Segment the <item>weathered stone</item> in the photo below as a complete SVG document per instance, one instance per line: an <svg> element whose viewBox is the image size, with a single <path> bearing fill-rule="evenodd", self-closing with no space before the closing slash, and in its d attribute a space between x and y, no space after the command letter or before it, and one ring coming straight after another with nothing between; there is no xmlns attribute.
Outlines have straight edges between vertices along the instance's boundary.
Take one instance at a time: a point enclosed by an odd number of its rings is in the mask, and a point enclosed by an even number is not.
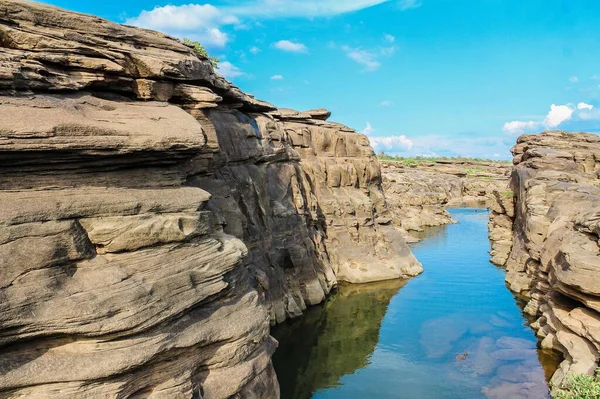
<svg viewBox="0 0 600 399"><path fill-rule="evenodd" d="M341 124L325 121L331 114L325 110L297 111L283 110L243 92L213 71L212 64L181 42L157 32L119 25L94 17L21 0L0 0L0 279L0 397L122 398L129 397L277 398L280 392L270 359L277 343L269 336L269 325L301 315L306 307L322 302L339 280L362 282L413 276L423 270L391 222L391 214L383 192L379 165L366 137Z"/></svg>
<svg viewBox="0 0 600 399"><path fill-rule="evenodd" d="M600 206L600 189L596 173L600 168L600 136L583 133L572 134L556 131L551 131L536 135L521 136L513 150L515 166L511 183L515 196L515 209L512 250L507 263L507 281L511 289L518 292L528 286L530 300L526 307L527 312L540 317L538 336L543 337L542 346L562 351L565 359L551 380L559 384L565 375L575 373L592 373L596 368L599 356L598 315L600 308L600 254L598 222L598 210Z"/></svg>

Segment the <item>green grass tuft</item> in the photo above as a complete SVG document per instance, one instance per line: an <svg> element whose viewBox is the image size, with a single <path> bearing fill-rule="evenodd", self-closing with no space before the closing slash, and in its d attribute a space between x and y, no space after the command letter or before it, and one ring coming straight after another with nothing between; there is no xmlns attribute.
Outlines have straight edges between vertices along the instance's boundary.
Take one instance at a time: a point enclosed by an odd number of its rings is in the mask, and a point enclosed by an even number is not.
<svg viewBox="0 0 600 399"><path fill-rule="evenodd" d="M596 370L595 375L586 375L582 374L576 375L568 375L559 386L552 386L552 395L554 399L600 399L600 368Z"/></svg>
<svg viewBox="0 0 600 399"><path fill-rule="evenodd" d="M514 196L514 192L512 190L509 190L502 192L501 195L506 198L513 198Z"/></svg>
<svg viewBox="0 0 600 399"><path fill-rule="evenodd" d="M195 41L192 40L188 38L184 38L183 43L193 48L193 49L196 53L204 58L207 58L212 65L213 67L217 67L219 60L215 57L209 56L208 52L206 50L199 42Z"/></svg>

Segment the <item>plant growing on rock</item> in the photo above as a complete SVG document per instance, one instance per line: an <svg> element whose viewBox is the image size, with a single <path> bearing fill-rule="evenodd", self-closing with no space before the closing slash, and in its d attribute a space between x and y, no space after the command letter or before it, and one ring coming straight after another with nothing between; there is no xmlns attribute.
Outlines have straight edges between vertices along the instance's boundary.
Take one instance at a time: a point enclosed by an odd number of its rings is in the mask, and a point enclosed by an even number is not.
<svg viewBox="0 0 600 399"><path fill-rule="evenodd" d="M595 375L577 374L579 375L568 375L559 386L552 385L552 396L556 399L600 399L600 367L596 371Z"/></svg>
<svg viewBox="0 0 600 399"><path fill-rule="evenodd" d="M200 56L209 60L213 67L217 67L217 66L219 62L218 58L209 55L206 49L199 42L192 40L188 38L184 38L183 43L189 46Z"/></svg>

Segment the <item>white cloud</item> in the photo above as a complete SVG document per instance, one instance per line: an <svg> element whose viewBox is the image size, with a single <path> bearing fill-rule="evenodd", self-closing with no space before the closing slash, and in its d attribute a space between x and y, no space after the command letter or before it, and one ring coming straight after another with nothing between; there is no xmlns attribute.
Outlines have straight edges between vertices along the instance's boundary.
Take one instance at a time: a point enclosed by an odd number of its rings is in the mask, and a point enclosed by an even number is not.
<svg viewBox="0 0 600 399"><path fill-rule="evenodd" d="M577 105L577 109L580 110L588 109L586 110L591 110L595 107L593 105L585 103L586 102L581 102Z"/></svg>
<svg viewBox="0 0 600 399"><path fill-rule="evenodd" d="M351 48L347 46L342 46L342 50L346 53L347 57L360 64L364 66L366 71L374 71L378 69L381 65L377 60L376 54L359 48Z"/></svg>
<svg viewBox="0 0 600 399"><path fill-rule="evenodd" d="M394 54L396 52L397 48L397 46L393 45L395 46L384 47L380 50L382 55L386 56L390 56Z"/></svg>
<svg viewBox="0 0 600 399"><path fill-rule="evenodd" d="M570 105L558 105L552 104L549 112L544 120L543 125L548 128L552 128L556 127L565 121L570 119L575 109Z"/></svg>
<svg viewBox="0 0 600 399"><path fill-rule="evenodd" d="M226 5L216 7L210 4L197 4L193 3L177 6L172 5L158 6L150 10L144 10L138 16L126 19L125 24L161 31L180 38L190 36L199 41L207 47L223 47L230 38L221 30L225 26L231 26L235 29L250 29L251 26L260 25L260 20L300 17L309 18L328 17L356 11L384 3L392 2L397 0L247 0L242 1L230 2ZM406 10L420 6L419 0L399 0L400 10ZM248 19L254 20L252 25L241 20Z"/></svg>
<svg viewBox="0 0 600 399"><path fill-rule="evenodd" d="M175 28L180 29L185 26L185 30L192 30L238 23L237 17L230 15L225 15L215 6L208 4L189 4L178 6L169 5L161 7L159 5L150 11L142 11L137 17L128 19L124 22L129 25L140 26L160 30L171 30Z"/></svg>
<svg viewBox="0 0 600 399"><path fill-rule="evenodd" d="M389 151L398 152L404 150L410 150L413 146L413 142L404 135L400 135L398 136L370 137L369 138L370 143L375 150L385 150Z"/></svg>
<svg viewBox="0 0 600 399"><path fill-rule="evenodd" d="M226 34L219 29L223 26L239 24L239 19L234 15L225 13L216 7L209 4L188 4L186 5L177 6L169 5L160 7L156 7L150 11L142 11L136 18L130 18L125 21L126 24L141 27L158 30L180 37L188 36L208 47L224 47L229 38Z"/></svg>
<svg viewBox="0 0 600 399"><path fill-rule="evenodd" d="M400 0L399 5L400 3L400 9L403 11L420 7L422 5L420 1L418 0Z"/></svg>
<svg viewBox="0 0 600 399"><path fill-rule="evenodd" d="M245 75L245 73L239 69L239 68L232 64L228 61L221 61L223 62L219 62L218 67L217 65L216 71L225 77L229 79L233 79L233 78Z"/></svg>
<svg viewBox="0 0 600 399"><path fill-rule="evenodd" d="M384 41L385 41L389 43L394 43L396 38L393 35L389 34L385 33L387 34L384 34Z"/></svg>
<svg viewBox="0 0 600 399"><path fill-rule="evenodd" d="M589 125L590 126L581 124L582 121L600 121L600 114L594 106L581 101L577 106L570 104L566 104L560 105L552 104L548 113L542 121L514 121L505 123L503 127L504 132L511 134L534 133L541 130L561 128L564 124L563 128L570 128L574 130L582 130L597 129L597 124Z"/></svg>
<svg viewBox="0 0 600 399"><path fill-rule="evenodd" d="M571 76L569 79L569 80L571 83L575 83L579 82L579 78L576 76Z"/></svg>
<svg viewBox="0 0 600 399"><path fill-rule="evenodd" d="M373 134L376 130L371 124L370 122L367 122L365 128L360 132L368 137L372 147L376 150L384 150L394 152L409 150L413 147L413 142L404 135L374 137Z"/></svg>
<svg viewBox="0 0 600 399"><path fill-rule="evenodd" d="M388 100L383 100L385 101L381 101L380 104L381 107L390 107L392 104L392 102Z"/></svg>
<svg viewBox="0 0 600 399"><path fill-rule="evenodd" d="M370 123L371 122L367 122L365 128L360 132L363 134L368 136L372 134L375 130Z"/></svg>
<svg viewBox="0 0 600 399"><path fill-rule="evenodd" d="M538 126L538 123L531 121L526 122L524 121L512 121L504 124L503 131L510 134L520 134L536 130Z"/></svg>
<svg viewBox="0 0 600 399"><path fill-rule="evenodd" d="M257 54L261 52L261 49L256 46L252 46L251 48L250 46L249 52L253 54Z"/></svg>
<svg viewBox="0 0 600 399"><path fill-rule="evenodd" d="M207 46L218 47L224 47L229 39L228 35L217 28L212 28L210 29L206 29L203 34L198 34L199 41Z"/></svg>
<svg viewBox="0 0 600 399"><path fill-rule="evenodd" d="M592 80L600 80L600 75L594 75L589 78Z"/></svg>
<svg viewBox="0 0 600 399"><path fill-rule="evenodd" d="M178 6L170 5L156 7L151 10L144 10L138 16L126 19L125 24L161 31L179 37L193 35L199 39L203 45L210 47L221 47L227 42L223 38L223 31L219 40L211 41L217 33L213 30L228 25L232 25L237 29L248 29L249 27L240 21L241 18L262 19L267 19L293 17L322 17L336 15L359 10L390 1L392 0L291 0L248 0L237 5L216 7L210 4L196 4L192 3Z"/></svg>
<svg viewBox="0 0 600 399"><path fill-rule="evenodd" d="M283 51L301 53L306 53L308 49L307 48L304 44L300 43L293 42L288 40L281 40L275 43L274 42L274 47Z"/></svg>
<svg viewBox="0 0 600 399"><path fill-rule="evenodd" d="M310 17L331 16L359 10L387 2L392 0L303 0L255 0L246 2L242 5L227 7L228 11L235 15L240 16L266 19L270 18L291 17Z"/></svg>
<svg viewBox="0 0 600 399"><path fill-rule="evenodd" d="M282 80L285 78L282 75L278 74L277 75L273 75L271 78L271 80Z"/></svg>

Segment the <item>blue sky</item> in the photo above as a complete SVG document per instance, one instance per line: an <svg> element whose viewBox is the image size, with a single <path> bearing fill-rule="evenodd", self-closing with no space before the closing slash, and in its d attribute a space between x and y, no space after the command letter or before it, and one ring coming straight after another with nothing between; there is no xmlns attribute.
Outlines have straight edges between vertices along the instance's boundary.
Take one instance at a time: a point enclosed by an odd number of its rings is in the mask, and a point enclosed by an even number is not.
<svg viewBox="0 0 600 399"><path fill-rule="evenodd" d="M180 37L190 37L203 43L211 53L221 59L221 72L242 89L279 106L297 109L326 108L332 111L332 118L367 134L377 150L400 155L438 155L510 158L509 150L520 133L553 129L600 132L600 37L597 33L600 20L600 2L596 0L212 0L184 0L106 0L102 1L48 0L50 4L168 33Z"/></svg>

